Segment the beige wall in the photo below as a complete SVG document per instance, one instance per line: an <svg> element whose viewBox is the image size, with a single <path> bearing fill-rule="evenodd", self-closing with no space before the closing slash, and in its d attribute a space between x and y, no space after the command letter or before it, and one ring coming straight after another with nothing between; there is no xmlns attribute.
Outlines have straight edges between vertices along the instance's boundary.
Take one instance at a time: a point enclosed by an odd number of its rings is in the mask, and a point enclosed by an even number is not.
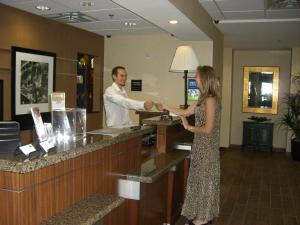
<svg viewBox="0 0 300 225"><path fill-rule="evenodd" d="M280 104L285 93L288 93L290 88L290 77L291 55L291 50L269 50L271 51L263 50L259 51L251 50L235 50L233 58L233 73L232 96L232 105L231 126L231 130L230 143L236 145L241 145L242 143L243 126L242 122L252 115L259 116L265 116L272 119L276 121L276 119L284 112L283 104ZM280 66L279 96L278 115L264 114L242 113L242 105L243 83L243 66ZM273 147L278 148L286 148L286 130L278 129L278 126L275 126L274 130L273 141Z"/></svg>
<svg viewBox="0 0 300 225"><path fill-rule="evenodd" d="M223 57L223 72L222 93L222 106L221 119L220 140L220 147L223 147L228 148L230 144L231 112L231 103L232 81L232 48L224 48Z"/></svg>
<svg viewBox="0 0 300 225"><path fill-rule="evenodd" d="M206 41L200 42L184 42L177 39L166 34L158 34L154 35L142 35L114 36L105 39L105 50L104 63L105 67L104 72L104 89L112 84L111 75L111 69L117 65L122 65L127 68L128 76L126 88L129 97L140 100L149 99L166 102L178 106L184 103L184 85L183 74L169 72L169 70L176 48L181 45L190 45L195 49L200 65L212 65L212 59L213 55L212 48L212 42ZM130 83L131 79L142 79L142 92L130 92ZM131 113L131 118L137 122L137 116ZM194 74L189 75L194 76Z"/></svg>
<svg viewBox="0 0 300 225"><path fill-rule="evenodd" d="M172 4L194 23L201 30L209 36L213 42L213 66L216 71L220 76L222 80L223 68L223 60L224 36L213 23L211 16L207 12L200 4L198 0L169 0Z"/></svg>

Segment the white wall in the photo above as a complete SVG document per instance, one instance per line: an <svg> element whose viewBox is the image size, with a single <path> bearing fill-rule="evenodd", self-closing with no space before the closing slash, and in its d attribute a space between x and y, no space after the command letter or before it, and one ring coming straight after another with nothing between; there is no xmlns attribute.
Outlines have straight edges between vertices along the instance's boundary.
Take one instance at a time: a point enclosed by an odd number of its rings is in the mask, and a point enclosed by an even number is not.
<svg viewBox="0 0 300 225"><path fill-rule="evenodd" d="M176 48L181 45L189 45L193 47L198 57L200 65L212 65L213 53L213 43L208 41L190 42L184 42L177 39L166 34L155 34L151 35L131 35L113 36L110 38L105 38L104 63L104 90L112 83L111 76L111 69L118 64L126 67L128 75L126 89L129 97L140 100L150 99L154 101L161 101L178 106L184 103L184 85L183 74L173 73L169 72L169 70ZM142 92L130 92L130 83L131 79L142 79ZM133 113L129 114L133 120L137 122L139 118Z"/></svg>
<svg viewBox="0 0 300 225"><path fill-rule="evenodd" d="M291 52L290 50L244 50L234 50L233 64L232 103L231 128L230 143L236 145L242 145L243 121L249 117L253 115L258 116L265 116L272 119L274 121L286 110L281 103L284 94L289 92L290 86ZM243 66L280 66L279 95L278 115L264 114L242 113L243 84ZM286 130L278 129L278 127L275 123L273 139L273 147L278 148L286 148L286 138L287 140Z"/></svg>

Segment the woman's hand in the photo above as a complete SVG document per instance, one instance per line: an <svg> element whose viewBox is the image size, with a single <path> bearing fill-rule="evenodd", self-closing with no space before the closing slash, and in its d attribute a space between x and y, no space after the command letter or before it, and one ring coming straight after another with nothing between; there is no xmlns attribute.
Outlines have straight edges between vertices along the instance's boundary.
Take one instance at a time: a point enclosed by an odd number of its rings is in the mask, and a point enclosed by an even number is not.
<svg viewBox="0 0 300 225"><path fill-rule="evenodd" d="M158 102L154 104L156 105L155 106L157 110L162 111L164 108L163 103Z"/></svg>
<svg viewBox="0 0 300 225"><path fill-rule="evenodd" d="M189 126L190 126L188 122L186 117L182 116L180 116L182 123L183 127L188 130Z"/></svg>

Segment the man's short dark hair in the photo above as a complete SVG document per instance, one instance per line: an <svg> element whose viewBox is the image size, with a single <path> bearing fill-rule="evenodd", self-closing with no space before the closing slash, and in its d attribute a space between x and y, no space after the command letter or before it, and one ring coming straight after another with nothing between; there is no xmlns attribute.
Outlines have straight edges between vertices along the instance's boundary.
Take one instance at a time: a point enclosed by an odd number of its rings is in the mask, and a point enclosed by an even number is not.
<svg viewBox="0 0 300 225"><path fill-rule="evenodd" d="M117 76L119 68L120 69L125 70L125 67L121 66L117 66L113 68L112 71L112 76L115 75Z"/></svg>

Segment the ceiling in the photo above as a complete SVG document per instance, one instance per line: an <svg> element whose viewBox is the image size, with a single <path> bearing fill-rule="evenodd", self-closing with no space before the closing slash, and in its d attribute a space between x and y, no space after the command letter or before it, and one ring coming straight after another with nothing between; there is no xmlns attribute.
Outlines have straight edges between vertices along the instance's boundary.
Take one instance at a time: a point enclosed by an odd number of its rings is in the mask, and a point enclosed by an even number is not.
<svg viewBox="0 0 300 225"><path fill-rule="evenodd" d="M300 47L300 0L198 0L201 4L215 21L217 22L216 26L224 33L224 41L226 47L241 48L254 48L258 49L277 48L283 48ZM282 6L285 8L278 8L278 6Z"/></svg>
<svg viewBox="0 0 300 225"><path fill-rule="evenodd" d="M142 34L169 33L182 40L194 41L201 40L209 40L208 36L204 33L191 21L167 0L155 0L151 1L147 0L93 0L92 6L82 6L81 2L89 2L82 0L0 0L1 3L24 10L31 13L60 21L79 28L103 35ZM219 30L224 33L225 46L235 48L251 48L260 49L300 47L300 9L295 9L295 7L300 6L300 0L198 0L201 5L205 8L216 24ZM38 5L45 5L51 9L47 11L41 11L35 8ZM288 7L282 9L278 9L274 2L277 2ZM167 22L173 19L180 21L177 25L172 25Z"/></svg>

